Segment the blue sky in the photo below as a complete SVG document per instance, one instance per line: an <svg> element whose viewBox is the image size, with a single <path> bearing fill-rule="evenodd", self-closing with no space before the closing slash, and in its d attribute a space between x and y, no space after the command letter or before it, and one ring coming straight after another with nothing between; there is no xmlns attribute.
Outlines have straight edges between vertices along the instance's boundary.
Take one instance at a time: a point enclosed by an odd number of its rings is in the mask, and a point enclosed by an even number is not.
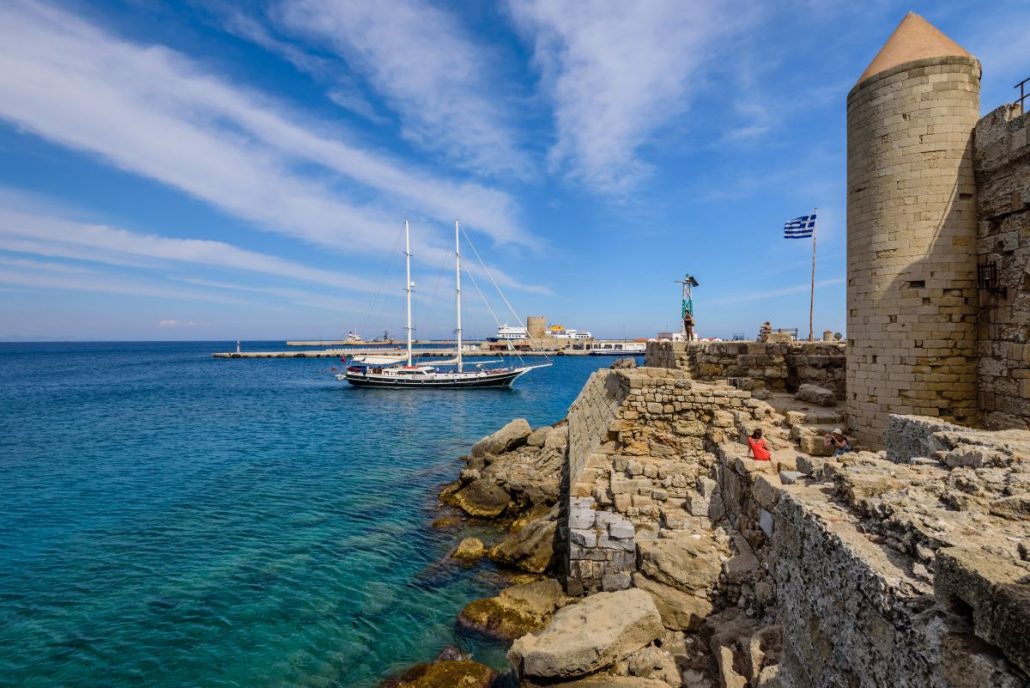
<svg viewBox="0 0 1030 688"><path fill-rule="evenodd" d="M844 326L845 100L848 90L907 10L917 11L981 59L984 70L982 107L985 112L1015 97L1012 85L1030 74L1030 6L1025 2L762 2L755 0L534 1L484 2L273 0L247 2L53 1L6 0L0 7L0 339L261 339L402 334L402 219L412 221L418 337L449 337L452 327L452 221L459 217L488 266L489 275L469 256L469 272L489 299L484 303L466 278L466 334L478 337L515 318L489 283L496 279L519 317L535 314L603 336L647 336L677 326L679 278L687 271L697 275L696 308L701 336L753 334L764 319L785 327L807 327L810 244L781 239L783 221L820 207L816 329Z"/></svg>

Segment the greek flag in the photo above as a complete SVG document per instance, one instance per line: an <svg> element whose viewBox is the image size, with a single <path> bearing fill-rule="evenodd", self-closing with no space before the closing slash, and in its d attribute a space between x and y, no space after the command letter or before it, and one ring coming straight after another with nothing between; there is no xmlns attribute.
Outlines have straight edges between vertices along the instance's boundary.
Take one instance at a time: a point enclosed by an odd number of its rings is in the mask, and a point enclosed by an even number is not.
<svg viewBox="0 0 1030 688"><path fill-rule="evenodd" d="M786 223L784 227L784 238L789 239L794 239L809 238L813 235L816 223L816 214L812 214L798 217Z"/></svg>

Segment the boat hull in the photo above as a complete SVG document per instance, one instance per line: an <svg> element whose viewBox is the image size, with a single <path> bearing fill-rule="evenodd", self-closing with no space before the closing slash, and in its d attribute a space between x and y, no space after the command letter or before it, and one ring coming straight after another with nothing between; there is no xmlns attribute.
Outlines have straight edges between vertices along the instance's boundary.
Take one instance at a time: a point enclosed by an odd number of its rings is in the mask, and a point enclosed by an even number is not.
<svg viewBox="0 0 1030 688"><path fill-rule="evenodd" d="M520 368L509 371L464 377L443 375L407 378L394 375L381 375L356 373L348 371L345 375L346 382L357 387L368 387L398 389L447 389L470 388L497 388L508 387L520 376L529 370Z"/></svg>

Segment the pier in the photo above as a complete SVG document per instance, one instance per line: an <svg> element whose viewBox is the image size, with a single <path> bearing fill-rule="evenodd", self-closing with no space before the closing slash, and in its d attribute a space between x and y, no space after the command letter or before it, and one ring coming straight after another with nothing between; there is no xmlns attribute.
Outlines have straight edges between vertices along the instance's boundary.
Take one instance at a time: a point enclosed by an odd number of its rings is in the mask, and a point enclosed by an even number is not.
<svg viewBox="0 0 1030 688"><path fill-rule="evenodd" d="M406 357L406 351L402 349L364 348L348 348L278 351L245 351L217 352L212 354L212 358L229 359L289 358L338 358L342 356L362 356L366 355L390 357ZM493 358L505 356L579 356L590 355L590 350L541 350L519 351L495 351L474 349L462 351L463 358L484 357ZM452 358L458 354L455 348L448 349L418 349L413 352L416 357L429 357Z"/></svg>

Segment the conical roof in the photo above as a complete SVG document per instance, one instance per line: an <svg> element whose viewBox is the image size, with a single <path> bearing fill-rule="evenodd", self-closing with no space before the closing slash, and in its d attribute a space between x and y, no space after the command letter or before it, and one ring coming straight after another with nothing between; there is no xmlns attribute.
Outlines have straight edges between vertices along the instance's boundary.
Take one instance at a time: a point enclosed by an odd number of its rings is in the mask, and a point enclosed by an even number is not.
<svg viewBox="0 0 1030 688"><path fill-rule="evenodd" d="M957 56L972 57L968 52L918 14L909 11L890 37L857 81L858 84L874 75L905 63L933 57Z"/></svg>

